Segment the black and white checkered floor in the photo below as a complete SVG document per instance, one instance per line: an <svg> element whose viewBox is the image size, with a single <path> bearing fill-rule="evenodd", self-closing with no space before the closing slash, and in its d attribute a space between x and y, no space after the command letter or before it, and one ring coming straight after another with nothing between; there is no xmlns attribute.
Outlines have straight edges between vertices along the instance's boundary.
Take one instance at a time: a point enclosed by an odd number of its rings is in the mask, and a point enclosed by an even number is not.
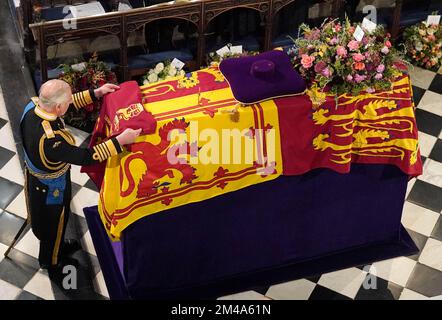
<svg viewBox="0 0 442 320"><path fill-rule="evenodd" d="M342 270L307 279L298 280L223 297L220 299L406 299L442 299L442 87L442 75L416 68L412 72L415 102L418 107L416 114L420 133L419 140L424 163L424 174L417 179L410 180L402 222L420 249L419 254L407 257L401 257L364 266ZM19 156L7 112L11 107L6 108L1 90L0 93L0 299L105 299L109 296L82 210L83 207L97 204L98 193L87 176L79 172L79 167L73 166L72 175L73 186L72 215L68 228L67 237L81 239L83 250L74 256L83 264L78 273L78 289L67 294L52 285L45 271L39 270L37 258L39 244L32 232L28 230L18 243L11 254L12 259L4 259L3 254L26 218L25 202L23 188L24 180ZM88 135L81 131L72 129L78 143L86 144ZM371 285L376 280L376 288L364 289L369 276Z"/></svg>

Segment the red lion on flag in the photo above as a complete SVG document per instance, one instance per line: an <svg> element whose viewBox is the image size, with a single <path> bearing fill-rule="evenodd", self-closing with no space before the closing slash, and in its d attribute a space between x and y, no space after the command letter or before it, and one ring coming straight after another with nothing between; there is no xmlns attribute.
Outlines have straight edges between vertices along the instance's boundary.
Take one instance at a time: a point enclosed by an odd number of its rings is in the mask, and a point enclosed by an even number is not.
<svg viewBox="0 0 442 320"><path fill-rule="evenodd" d="M136 184L130 170L130 166L131 162L138 159L143 161L147 168L138 185L137 198L149 197L157 193L159 189L163 187L162 191L164 192L168 190L169 181L161 183L161 178L165 177L174 178L177 170L182 176L179 184L189 184L198 177L195 174L196 169L188 164L187 161L183 161L182 155L191 155L191 150L196 150L187 142L182 145L176 145L172 146L168 138L170 133L174 130L185 131L189 125L184 119L175 119L169 122L159 129L159 135L161 139L160 144L154 144L147 142L141 142L133 144L129 148L132 155L128 156L120 170L120 183L122 184L125 175L129 183L128 187L125 191L121 184L120 193L121 197L127 197L134 191ZM179 161L173 164L167 157L172 151L177 160L180 155Z"/></svg>

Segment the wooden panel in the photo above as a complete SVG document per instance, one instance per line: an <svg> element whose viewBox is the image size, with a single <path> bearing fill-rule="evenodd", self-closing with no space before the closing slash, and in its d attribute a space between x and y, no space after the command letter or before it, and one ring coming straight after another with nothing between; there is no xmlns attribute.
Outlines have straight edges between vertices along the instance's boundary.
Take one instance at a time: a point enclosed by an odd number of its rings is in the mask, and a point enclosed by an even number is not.
<svg viewBox="0 0 442 320"><path fill-rule="evenodd" d="M271 4L271 0L207 0L203 1L204 25L206 26L217 16L227 11L237 8L247 8L256 10L266 15L270 8Z"/></svg>
<svg viewBox="0 0 442 320"><path fill-rule="evenodd" d="M46 54L48 46L58 43L86 37L90 38L106 34L117 35L120 40L120 69L123 80L127 80L129 76L127 61L127 45L126 40L129 34L141 28L147 23L161 19L181 19L191 22L196 26L199 35L196 61L193 67L198 68L204 59L205 51L205 33L208 26L213 19L223 13L238 8L246 8L258 11L265 29L264 50L271 49L271 41L273 17L283 8L297 0L203 0L195 2L176 4L163 4L151 7L139 8L123 12L113 12L99 16L76 19L76 29L66 28L66 22L58 21L30 24L30 28L40 48L40 57L43 81L47 79L47 59ZM31 0L23 0L22 5L27 8L24 11L29 22L31 22L32 12L28 12L31 4ZM26 43L31 47L32 40ZM342 0L335 0L338 4Z"/></svg>
<svg viewBox="0 0 442 320"><path fill-rule="evenodd" d="M125 14L127 19L128 27L128 32L132 32L138 29L146 24L155 20L164 19L181 19L186 20L194 24L198 27L201 20L202 9L201 8L202 3L185 3L187 4L165 5L160 5L156 7L150 8L143 8L129 11Z"/></svg>

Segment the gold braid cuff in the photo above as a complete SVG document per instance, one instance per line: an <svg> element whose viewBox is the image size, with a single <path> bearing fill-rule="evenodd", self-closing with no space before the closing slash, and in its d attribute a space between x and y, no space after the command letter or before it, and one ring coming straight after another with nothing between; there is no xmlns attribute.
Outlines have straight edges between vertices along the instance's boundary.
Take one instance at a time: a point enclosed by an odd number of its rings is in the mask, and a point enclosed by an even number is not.
<svg viewBox="0 0 442 320"><path fill-rule="evenodd" d="M84 90L86 91L79 92L72 95L73 104L76 109L78 110L88 105L93 103L93 99L92 98L89 90Z"/></svg>
<svg viewBox="0 0 442 320"><path fill-rule="evenodd" d="M113 139L110 139L93 147L94 152L93 157L93 159L102 162L109 158L118 154L118 151L112 140Z"/></svg>

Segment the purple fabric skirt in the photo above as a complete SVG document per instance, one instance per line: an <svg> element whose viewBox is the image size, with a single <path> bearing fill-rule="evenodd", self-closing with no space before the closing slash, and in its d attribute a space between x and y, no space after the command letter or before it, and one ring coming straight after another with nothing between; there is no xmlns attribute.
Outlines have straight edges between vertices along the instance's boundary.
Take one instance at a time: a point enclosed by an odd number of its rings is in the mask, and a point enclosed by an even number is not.
<svg viewBox="0 0 442 320"><path fill-rule="evenodd" d="M253 186L208 200L164 211L139 220L124 231L121 242L111 244L101 224L96 207L85 208L85 213L110 296L114 299L171 298L208 298L314 275L403 255L413 254L418 250L400 223L408 178L398 168L388 165L362 165L354 164L350 174L340 174L328 169L317 169L300 176L282 176L275 180Z"/></svg>

